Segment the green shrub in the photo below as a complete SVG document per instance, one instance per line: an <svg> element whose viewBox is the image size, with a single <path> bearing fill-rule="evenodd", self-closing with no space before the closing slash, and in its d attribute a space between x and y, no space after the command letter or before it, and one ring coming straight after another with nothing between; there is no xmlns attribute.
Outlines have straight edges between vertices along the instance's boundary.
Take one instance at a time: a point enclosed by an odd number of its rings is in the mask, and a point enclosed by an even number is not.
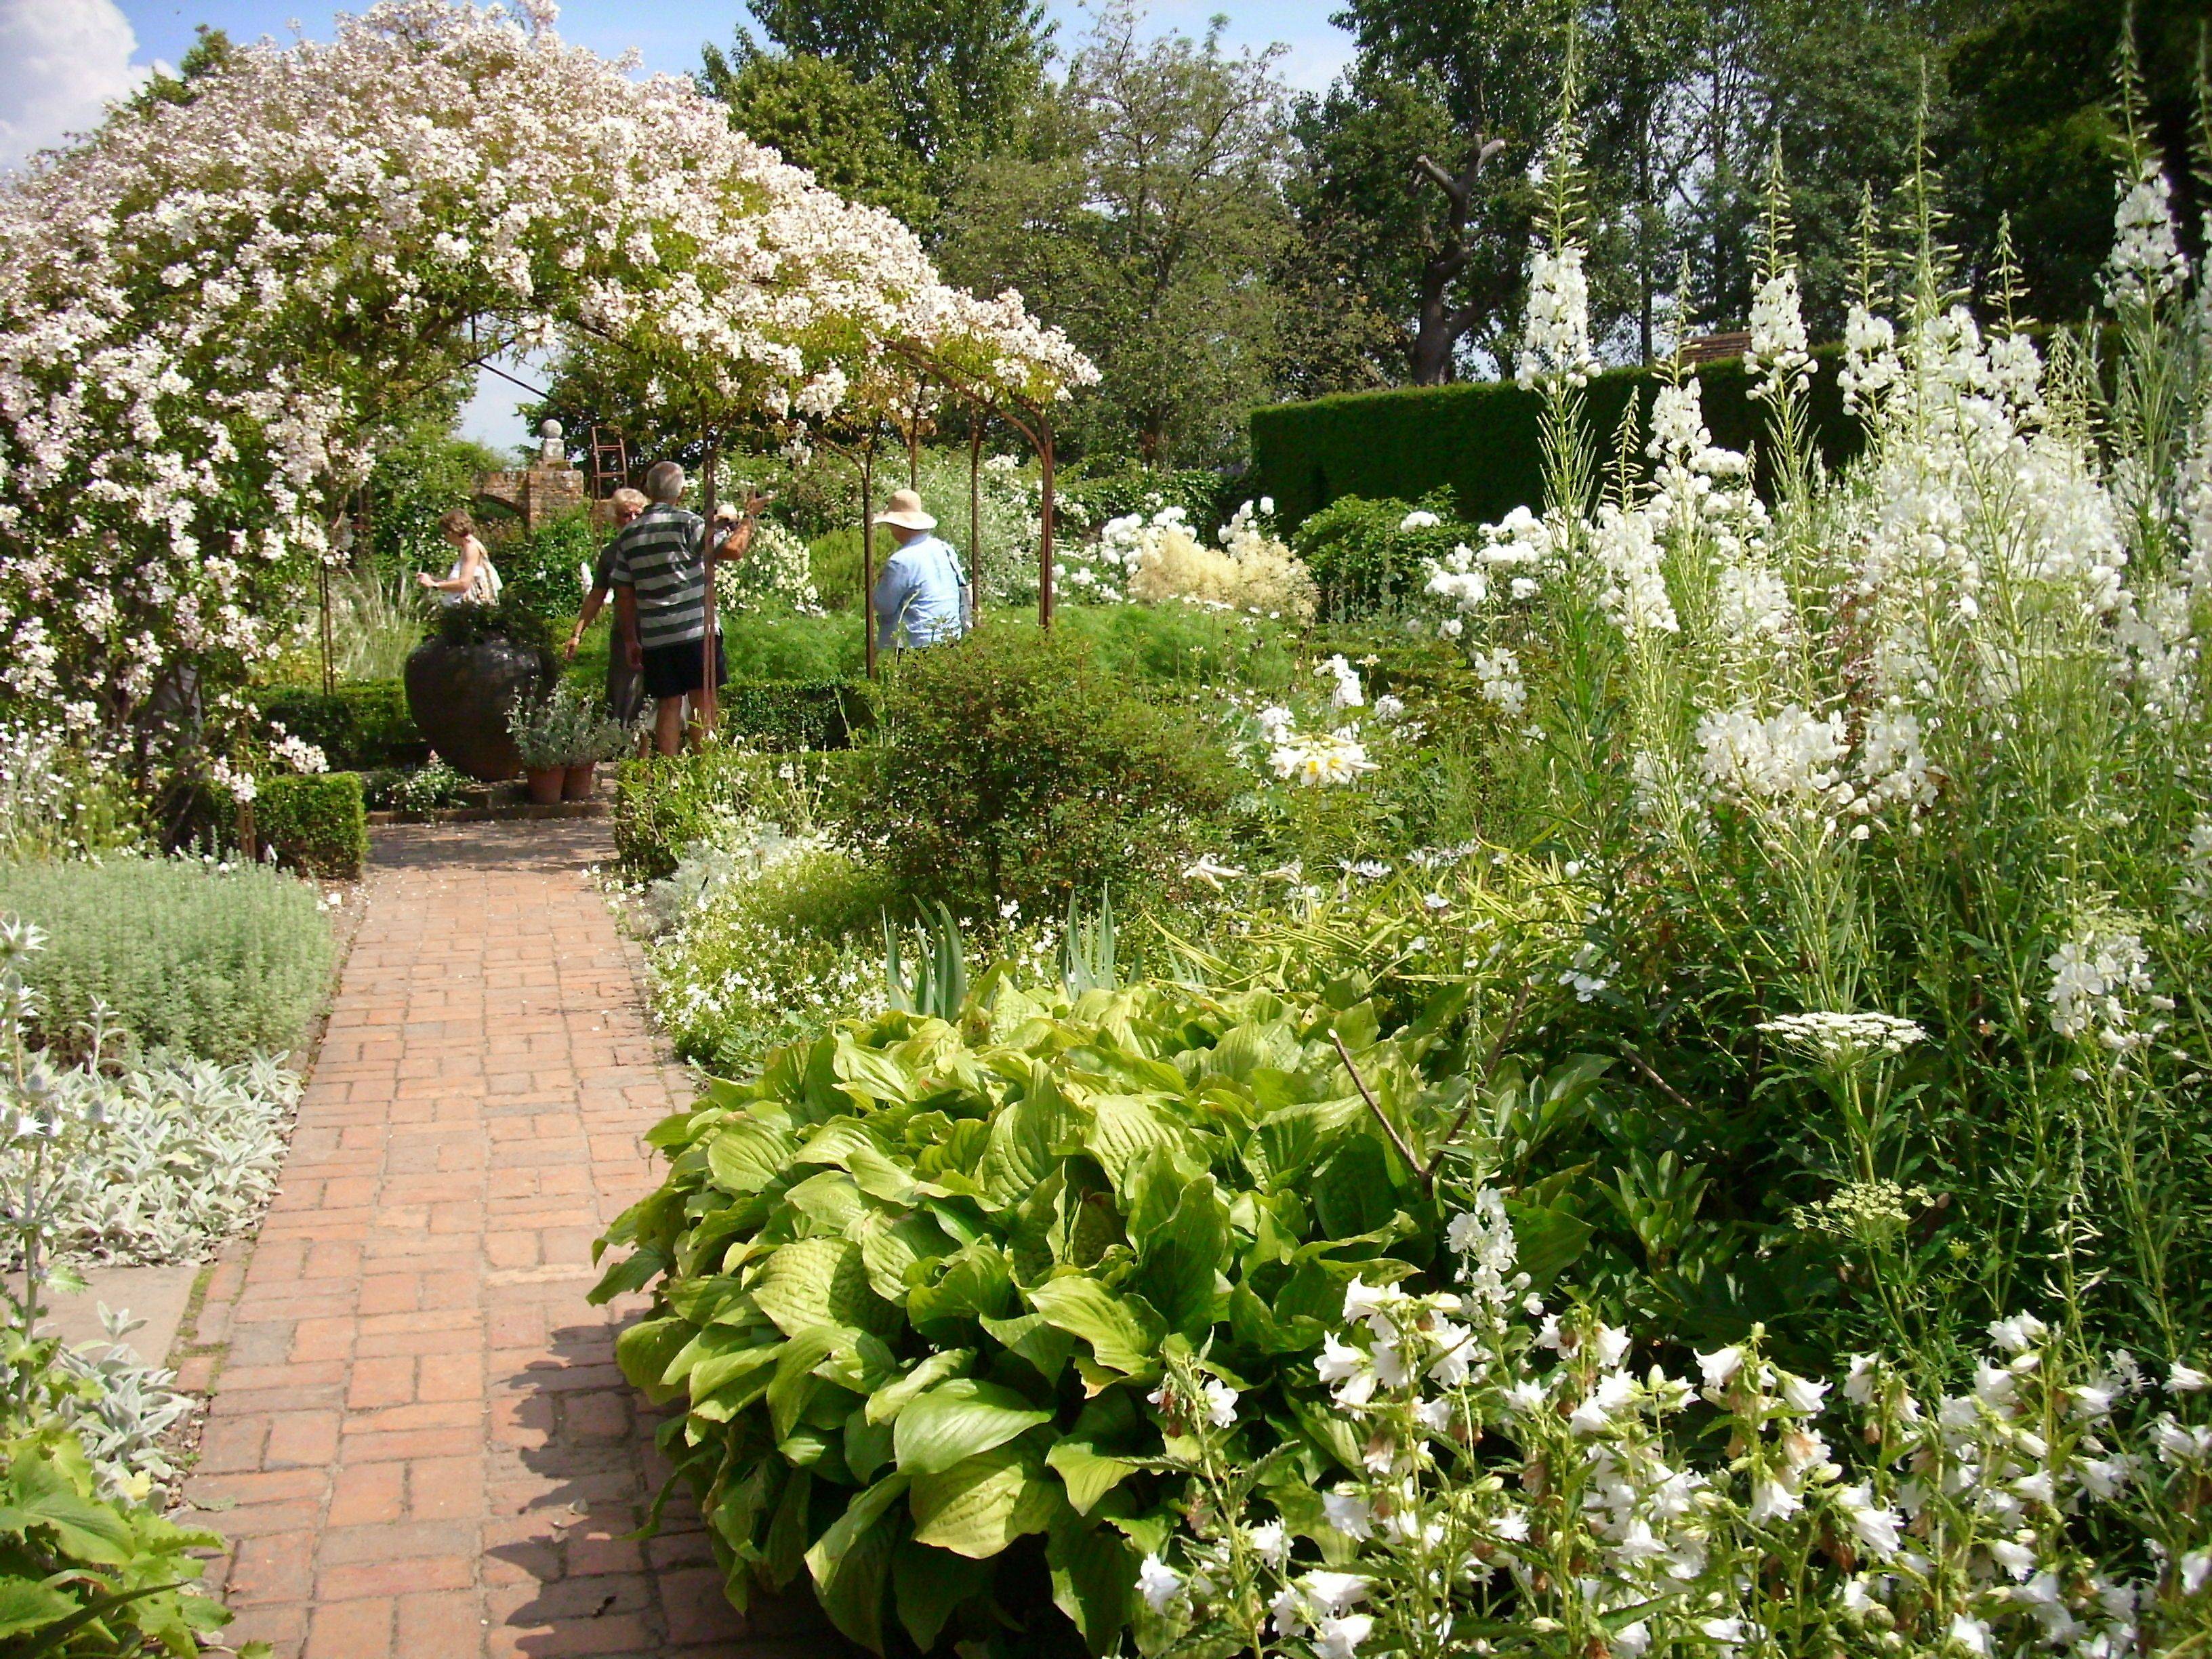
<svg viewBox="0 0 2212 1659"><path fill-rule="evenodd" d="M1091 474L1077 468L1055 478L1055 497L1080 508L1083 520L1094 527L1113 519L1141 513L1148 516L1169 507L1181 507L1200 538L1211 544L1212 530L1228 518L1237 503L1255 492L1241 491L1238 483L1212 471L1152 469L1134 465Z"/></svg>
<svg viewBox="0 0 2212 1659"><path fill-rule="evenodd" d="M866 672L866 637L859 617L852 613L813 616L770 610L750 612L724 612L720 620L725 653L732 686L745 681L819 682L860 679Z"/></svg>
<svg viewBox="0 0 2212 1659"><path fill-rule="evenodd" d="M1438 489L1418 502L1391 499L1372 501L1356 495L1344 495L1306 519L1291 536L1292 546L1321 586L1322 615L1341 618L1395 609L1408 594L1419 595L1425 586L1425 561L1445 557L1458 544L1477 542L1479 528L1457 519L1449 489ZM1405 520L1417 510L1436 514L1440 521L1433 526L1407 528Z"/></svg>
<svg viewBox="0 0 2212 1659"><path fill-rule="evenodd" d="M613 532L595 525L586 510L563 515L501 545L493 557L503 581L502 603L537 618L550 631L576 616L587 590L582 580Z"/></svg>
<svg viewBox="0 0 2212 1659"><path fill-rule="evenodd" d="M623 761L616 770L612 828L617 867L632 881L658 881L672 876L685 849L756 812L763 801L780 801L788 792L785 769L803 773L809 785L820 792L824 812L849 815L866 765L864 751L848 750L773 757L756 751L716 745L702 751Z"/></svg>
<svg viewBox="0 0 2212 1659"><path fill-rule="evenodd" d="M608 1271L598 1297L656 1285L653 1315L622 1335L617 1358L639 1388L689 1407L665 1440L698 1492L733 1601L809 1572L823 1606L847 1634L878 1650L900 1626L918 1647L995 1656L1112 1651L1128 1616L1139 1561L1172 1527L1179 1492L1154 1398L1164 1355L1200 1350L1243 1390L1238 1418L1291 1453L1286 1492L1318 1523L1317 1478L1358 1468L1362 1449L1323 1412L1308 1357L1340 1321L1348 1282L1395 1283L1442 1265L1443 1212L1351 1090L1330 1036L1341 1036L1392 1108L1436 1073L1440 1114L1466 1093L1465 1060L1448 1016L1379 1045L1367 1006L1152 985L1039 1002L1003 988L971 1004L959 1025L895 1012L778 1052L746 1083L711 1083L697 1111L664 1121L649 1138L674 1161L667 1183L617 1221L607 1243L633 1251ZM1512 1206L1526 1264L1545 1277L1572 1258L1583 1229L1533 1195ZM1544 1081L1499 1080L1486 1104L1509 1127L1526 1101L1563 1118L1577 1109L1597 1068L1582 1062Z"/></svg>
<svg viewBox="0 0 2212 1659"><path fill-rule="evenodd" d="M678 1056L728 1074L750 1066L768 1048L811 1036L833 1022L881 1006L884 996L882 920L893 898L882 878L848 854L814 843L764 848L758 836L750 843L696 853L679 868L671 898L686 909L674 927L653 941L647 953L657 1012Z"/></svg>
<svg viewBox="0 0 2212 1659"><path fill-rule="evenodd" d="M1158 605L1070 605L1056 611L1054 629L1088 642L1102 671L1131 680L1164 685L1216 687L1238 685L1275 691L1291 684L1297 672L1289 624L1180 602ZM1022 618L1010 613L1008 620L1018 626Z"/></svg>
<svg viewBox="0 0 2212 1659"><path fill-rule="evenodd" d="M810 561L812 580L821 603L834 611L847 611L864 608L864 585L861 562L861 535L856 523L831 529L810 542ZM873 538L873 568L879 572L885 560L898 549L896 538L890 529L878 526ZM889 492L885 491L876 505L880 508Z"/></svg>
<svg viewBox="0 0 2212 1659"><path fill-rule="evenodd" d="M258 700L260 714L321 749L332 769L352 770L418 765L428 758L429 746L412 721L402 681L388 679L342 684L327 695L319 688L284 686L262 692Z"/></svg>
<svg viewBox="0 0 2212 1659"><path fill-rule="evenodd" d="M320 775L283 775L261 781L253 809L256 834L264 845L275 848L282 862L314 876L339 880L359 877L368 854L362 778L351 771Z"/></svg>
<svg viewBox="0 0 2212 1659"><path fill-rule="evenodd" d="M204 1059L227 1063L294 1046L324 995L332 966L333 941L315 889L289 875L255 863L234 867L191 860L125 857L100 863L0 865L0 914L17 915L45 930L47 947L28 961L25 976L40 996L40 1030L49 1045L71 1048L100 1000L112 1011L111 1018L143 1044L174 1047Z"/></svg>
<svg viewBox="0 0 2212 1659"><path fill-rule="evenodd" d="M1280 523L1293 527L1342 495L1419 501L1442 489L1451 491L1458 517L1474 522L1495 522L1518 505L1540 508L1545 498L1540 423L1542 398L1509 381L1347 393L1256 409L1249 416L1254 473L1245 494L1273 495ZM1740 361L1710 365L1699 371L1705 421L1718 445L1738 450L1765 447L1764 410L1747 396L1748 383ZM1862 439L1858 422L1843 411L1836 375L1841 349L1823 348L1811 398L1814 430L1831 467L1857 452ZM1640 368L1616 370L1593 378L1585 389L1591 430L1609 440L1632 392L1639 394L1647 435L1656 373Z"/></svg>
<svg viewBox="0 0 2212 1659"><path fill-rule="evenodd" d="M717 708L724 739L770 750L842 749L849 745L855 730L866 730L872 720L870 702L864 690L840 680L734 682L725 689Z"/></svg>
<svg viewBox="0 0 2212 1659"><path fill-rule="evenodd" d="M875 791L860 800L856 826L909 903L947 901L966 915L989 915L1010 902L1058 913L1079 890L1085 896L1166 873L1188 843L1190 818L1218 810L1229 798L1228 767L1218 747L1197 737L1188 718L1134 696L1127 684L1102 670L1084 640L1006 623L983 628L959 642L906 654L887 684Z"/></svg>

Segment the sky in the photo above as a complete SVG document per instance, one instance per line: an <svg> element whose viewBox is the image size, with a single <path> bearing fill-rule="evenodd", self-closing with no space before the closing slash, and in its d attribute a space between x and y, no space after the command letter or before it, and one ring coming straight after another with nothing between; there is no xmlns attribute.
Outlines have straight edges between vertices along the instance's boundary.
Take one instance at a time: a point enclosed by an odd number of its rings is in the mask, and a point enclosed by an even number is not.
<svg viewBox="0 0 2212 1659"><path fill-rule="evenodd" d="M289 39L295 19L310 35L328 36L334 5L299 0L0 0L0 168L15 167L35 150L97 124L107 101L128 95L157 70L171 70L191 46L198 23L218 26L242 43L263 38ZM1350 59L1351 38L1328 21L1340 0L1139 0L1152 28L1200 34L1216 13L1228 15L1224 40L1232 48L1285 46L1278 69L1293 88L1320 91ZM565 39L614 56L635 46L646 72L684 72L696 67L702 42L727 43L744 11L744 0L566 0L556 27ZM459 423L465 434L504 448L526 440L514 410L519 390L495 376L484 374ZM1082 0L1047 0L1063 44L1081 36L1089 21ZM536 379L532 364L507 364L525 380ZM369 0L357 0L345 9L365 10Z"/></svg>

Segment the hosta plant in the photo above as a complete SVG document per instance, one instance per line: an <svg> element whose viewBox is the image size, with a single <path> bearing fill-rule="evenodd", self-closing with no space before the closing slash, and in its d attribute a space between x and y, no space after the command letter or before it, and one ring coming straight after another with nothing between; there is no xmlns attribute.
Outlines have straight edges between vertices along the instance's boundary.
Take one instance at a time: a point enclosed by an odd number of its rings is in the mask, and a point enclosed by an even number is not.
<svg viewBox="0 0 2212 1659"><path fill-rule="evenodd" d="M957 1024L896 1011L776 1051L749 1082L711 1084L696 1109L665 1121L651 1138L673 1161L666 1184L617 1220L602 1298L652 1286L653 1310L620 1340L623 1370L648 1395L684 1407L664 1431L667 1451L698 1490L733 1599L807 1575L839 1627L871 1647L965 1640L981 1652L1109 1651L1130 1620L1139 1566L1175 1526L1182 1480L1162 1462L1164 1355L1205 1351L1261 1441L1326 1463L1343 1438L1322 1412L1306 1364L1355 1280L1386 1285L1428 1271L1446 1254L1441 1199L1454 1169L1438 1150L1470 1116L1485 1128L1565 1108L1588 1091L1601 1066L1584 1060L1532 1080L1499 1062L1456 995L1384 1041L1368 1004L1152 985L1038 1000L999 982L981 987ZM1513 1211L1534 1271L1556 1271L1587 1235L1531 1188Z"/></svg>

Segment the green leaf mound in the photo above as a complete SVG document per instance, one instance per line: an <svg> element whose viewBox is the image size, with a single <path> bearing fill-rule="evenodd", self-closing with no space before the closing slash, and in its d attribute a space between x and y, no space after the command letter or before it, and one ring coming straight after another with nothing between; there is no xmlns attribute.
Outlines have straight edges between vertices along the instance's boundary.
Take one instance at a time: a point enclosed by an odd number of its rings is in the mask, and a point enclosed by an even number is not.
<svg viewBox="0 0 2212 1659"><path fill-rule="evenodd" d="M773 1053L754 1080L710 1085L699 1108L662 1122L651 1139L673 1159L666 1184L619 1219L605 1243L630 1248L600 1284L601 1298L653 1286L653 1310L620 1340L623 1368L652 1397L686 1407L663 1431L665 1447L697 1489L735 1601L806 1574L838 1627L871 1648L972 1641L963 1651L1108 1651L1128 1620L1138 1563L1166 1536L1177 1492L1152 1393L1171 1345L1187 1345L1242 1394L1238 1415L1285 1449L1285 1512L1318 1510L1312 1484L1358 1453L1324 1411L1308 1358L1340 1316L1347 1281L1390 1282L1441 1266L1443 1214L1355 1092L1329 1036L1341 1036L1389 1106L1459 1066L1441 1033L1452 1009L1380 1043L1369 1006L1150 985L1042 1004L1003 988L971 1003L960 1024L895 1012Z"/></svg>

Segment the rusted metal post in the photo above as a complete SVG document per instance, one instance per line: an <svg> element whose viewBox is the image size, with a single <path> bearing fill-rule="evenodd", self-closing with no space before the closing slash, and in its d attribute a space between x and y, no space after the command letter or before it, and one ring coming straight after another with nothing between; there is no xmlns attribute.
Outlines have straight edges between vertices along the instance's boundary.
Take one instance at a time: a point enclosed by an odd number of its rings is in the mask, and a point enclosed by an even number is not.
<svg viewBox="0 0 2212 1659"><path fill-rule="evenodd" d="M326 554L318 556L323 687L326 697L334 695L335 685L329 567Z"/></svg>
<svg viewBox="0 0 2212 1659"><path fill-rule="evenodd" d="M1039 411L1038 443L1041 462L1040 561L1039 627L1048 629L1053 623L1054 606L1054 455L1052 428L1048 413Z"/></svg>
<svg viewBox="0 0 2212 1659"><path fill-rule="evenodd" d="M980 527L980 465L984 429L981 411L977 410L971 428L969 495L970 538L969 552L970 625L980 621L982 578Z"/></svg>
<svg viewBox="0 0 2212 1659"><path fill-rule="evenodd" d="M860 527L861 544L861 574L860 607L864 624L866 674L872 681L878 675L878 651L872 605L874 578L872 559L872 463L876 436L872 430L861 451L862 504Z"/></svg>
<svg viewBox="0 0 2212 1659"><path fill-rule="evenodd" d="M715 534L714 516L717 502L718 433L710 431L707 438L702 473L702 508L706 522L702 531L704 628L697 743L702 746L714 734L718 712L714 670L719 637L719 619L715 586Z"/></svg>

